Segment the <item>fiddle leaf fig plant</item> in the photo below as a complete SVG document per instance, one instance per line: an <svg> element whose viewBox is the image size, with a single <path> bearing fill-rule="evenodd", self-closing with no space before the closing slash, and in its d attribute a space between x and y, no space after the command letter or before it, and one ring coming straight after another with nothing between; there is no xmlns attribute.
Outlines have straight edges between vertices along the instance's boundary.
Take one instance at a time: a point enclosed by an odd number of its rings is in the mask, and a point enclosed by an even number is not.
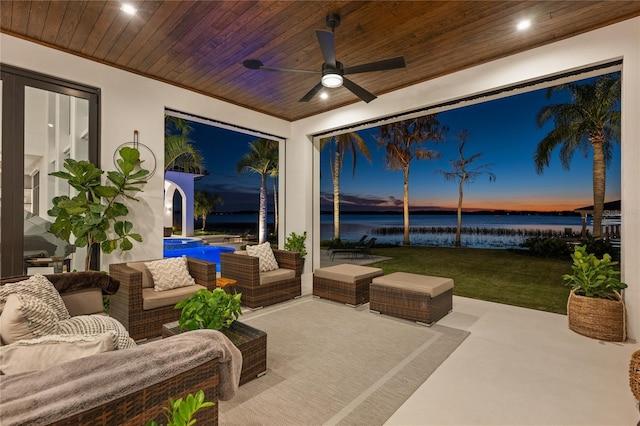
<svg viewBox="0 0 640 426"><path fill-rule="evenodd" d="M175 309L182 309L179 319L179 326L181 330L186 329L192 330L201 329L207 329L220 330L223 328L229 328L233 322L242 314L241 307L241 293L233 294L226 293L222 288L216 288L213 291L202 289L176 304Z"/></svg>
<svg viewBox="0 0 640 426"><path fill-rule="evenodd" d="M612 261L610 254L604 254L602 259L598 259L593 253L587 253L586 246L577 246L574 252L571 256L573 260L573 274L566 274L562 277L572 287L572 291L582 296L606 299L615 299L615 293L627 287L627 285L618 279L619 271L613 269L617 262Z"/></svg>
<svg viewBox="0 0 640 426"><path fill-rule="evenodd" d="M95 243L99 244L103 253L110 253L118 248L123 251L130 250L133 246L132 240L142 242L142 235L132 232L133 225L130 221L119 219L126 217L130 210L121 202L125 199L138 201L133 194L141 191L149 171L140 167L140 153L136 148L124 147L119 150L119 156L117 160L118 170L106 172L107 183L103 184L101 178L105 172L90 162L85 160L78 161L70 158L66 159L63 166L67 171L56 171L49 175L65 180L77 193L71 197L67 196L60 196L53 198L53 208L46 212L55 219L49 231L67 242L77 247L88 247L85 259L85 270L89 270L92 251Z"/></svg>

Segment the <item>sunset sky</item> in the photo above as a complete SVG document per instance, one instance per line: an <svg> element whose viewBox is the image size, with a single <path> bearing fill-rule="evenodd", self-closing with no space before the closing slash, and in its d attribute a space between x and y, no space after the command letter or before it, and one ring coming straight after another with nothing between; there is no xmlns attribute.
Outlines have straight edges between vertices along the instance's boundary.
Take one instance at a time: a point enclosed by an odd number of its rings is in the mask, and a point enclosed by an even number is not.
<svg viewBox="0 0 640 426"><path fill-rule="evenodd" d="M450 128L445 141L438 144L431 142L426 147L441 152L441 160L412 161L410 168L410 204L412 210L455 209L458 198L458 182L446 181L436 170L451 171L450 160L457 158L458 134L463 128L471 132L464 149L465 158L477 153L483 154L473 165L489 164L497 179L492 183L485 174L464 188L464 208L468 210L522 210L545 211L570 210L592 204L592 151L585 159L579 152L573 157L569 172L561 168L557 150L553 153L551 163L540 176L536 173L533 161L533 154L538 143L554 126L550 121L542 130L536 126L535 115L545 103L566 103L569 97L556 94L548 101L545 89L448 111L437 114L440 123ZM237 174L236 165L254 137L195 123L191 137L206 159L205 166L210 175L196 182L196 188L222 195L224 203L217 211L257 210L258 202L259 174ZM388 171L383 163L384 149L376 147L377 128L359 132L367 144L372 156L371 163L361 156L357 159L356 176L352 177L352 156L347 157L341 175L341 209L366 211L402 209L403 179L402 171ZM616 144L611 164L607 171L606 201L620 200L620 146ZM331 211L333 189L327 151L321 153L321 209ZM268 186L271 191L273 181L269 179Z"/></svg>

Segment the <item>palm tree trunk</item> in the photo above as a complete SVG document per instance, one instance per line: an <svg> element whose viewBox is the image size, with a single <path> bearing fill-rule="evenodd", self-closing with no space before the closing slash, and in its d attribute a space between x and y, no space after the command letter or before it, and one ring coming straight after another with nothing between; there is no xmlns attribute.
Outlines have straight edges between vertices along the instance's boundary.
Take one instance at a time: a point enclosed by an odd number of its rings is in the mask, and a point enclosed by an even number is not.
<svg viewBox="0 0 640 426"><path fill-rule="evenodd" d="M463 186L466 178L462 177L459 182L459 197L457 209L457 225L455 241L455 247L461 247L461 230L462 216L461 212L463 200Z"/></svg>
<svg viewBox="0 0 640 426"><path fill-rule="evenodd" d="M267 214L266 216L267 204L266 177L266 174L261 174L261 181L259 201L259 239L260 245L266 241L266 222Z"/></svg>
<svg viewBox="0 0 640 426"><path fill-rule="evenodd" d="M206 218L207 214L205 213L204 212L201 216L202 220L202 229L203 233L205 231L206 223Z"/></svg>
<svg viewBox="0 0 640 426"><path fill-rule="evenodd" d="M602 134L590 136L590 141L594 149L593 164L593 198L594 202L593 223L593 237L597 239L601 238L602 218L605 194L605 185L606 165L604 151L603 147L604 137Z"/></svg>
<svg viewBox="0 0 640 426"><path fill-rule="evenodd" d="M333 212L334 218L334 239L336 240L340 238L340 185L339 183L341 159L341 153L337 150L336 150L333 168L332 179L333 177L333 199L334 207Z"/></svg>
<svg viewBox="0 0 640 426"><path fill-rule="evenodd" d="M273 181L275 182L273 183L274 195L274 233L277 237L278 231L279 220L278 213L278 205L277 184L277 180L274 176Z"/></svg>
<svg viewBox="0 0 640 426"><path fill-rule="evenodd" d="M404 173L403 194L403 207L404 229L404 234L403 245L410 245L409 232L409 177L409 169L408 165L403 168Z"/></svg>

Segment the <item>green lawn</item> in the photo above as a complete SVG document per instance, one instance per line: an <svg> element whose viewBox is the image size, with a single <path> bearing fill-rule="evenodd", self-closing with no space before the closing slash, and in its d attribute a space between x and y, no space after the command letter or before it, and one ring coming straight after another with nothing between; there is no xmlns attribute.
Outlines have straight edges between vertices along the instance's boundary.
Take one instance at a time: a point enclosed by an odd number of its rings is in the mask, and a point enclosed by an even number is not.
<svg viewBox="0 0 640 426"><path fill-rule="evenodd" d="M506 250L409 246L411 247L375 248L371 252L376 255L392 257L392 259L367 265L382 268L385 274L400 271L453 278L455 282L454 294L461 296L512 305L556 313L566 314L566 304L570 288L566 286L562 276L571 272L571 260L541 259Z"/></svg>

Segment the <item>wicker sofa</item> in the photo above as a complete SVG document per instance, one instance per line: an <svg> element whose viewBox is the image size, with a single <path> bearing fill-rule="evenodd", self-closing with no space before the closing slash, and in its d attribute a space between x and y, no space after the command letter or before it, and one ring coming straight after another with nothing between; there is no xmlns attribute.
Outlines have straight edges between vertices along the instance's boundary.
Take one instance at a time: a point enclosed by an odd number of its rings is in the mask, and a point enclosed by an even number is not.
<svg viewBox="0 0 640 426"><path fill-rule="evenodd" d="M161 295L153 291L153 279L149 273L149 278L145 277L144 262L132 262L109 265L109 274L120 283L120 290L110 299L110 315L122 323L134 340L146 339L162 335L162 325L179 319L180 311L175 309L175 304L179 301L202 288L213 290L216 286L216 263L192 258L187 258L189 274L194 278L197 285L190 288L180 288ZM154 297L153 303L149 303L149 297Z"/></svg>
<svg viewBox="0 0 640 426"><path fill-rule="evenodd" d="M175 399L204 390L206 401L228 400L235 395L239 382L242 360L241 352L221 333L211 330L199 330L125 349L98 353L56 364L38 371L25 371L0 376L0 423L4 426L29 424L80 425L141 425L152 419L164 423L164 410L170 397ZM70 273L46 275L47 279L54 284L70 314L74 316L99 314L102 310L102 294L115 294L119 284L106 274L95 272ZM198 423L216 425L218 421L218 404L197 412ZM30 277L2 278L0 285L26 280ZM67 351L59 351L61 358L66 358ZM13 345L6 345L1 349L8 349ZM3 356L4 365L8 362Z"/></svg>
<svg viewBox="0 0 640 426"><path fill-rule="evenodd" d="M280 270L265 272L260 272L258 258L239 251L220 254L221 277L237 279L236 291L242 294L242 302L246 307L254 309L278 303L301 296L301 277L303 265L302 259L299 253L285 250L273 249L273 253L278 264Z"/></svg>

